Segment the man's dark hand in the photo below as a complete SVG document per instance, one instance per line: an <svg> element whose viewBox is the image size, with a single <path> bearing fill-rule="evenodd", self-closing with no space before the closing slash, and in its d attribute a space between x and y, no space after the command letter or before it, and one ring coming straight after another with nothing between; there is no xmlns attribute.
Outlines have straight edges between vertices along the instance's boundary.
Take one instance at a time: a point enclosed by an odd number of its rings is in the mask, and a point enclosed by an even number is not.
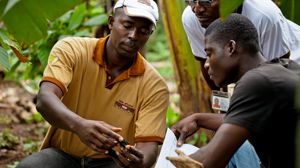
<svg viewBox="0 0 300 168"><path fill-rule="evenodd" d="M122 141L124 139L120 135L116 133L122 130L121 128L118 128L110 125L102 121L88 120L85 119L81 120L79 125L75 128L74 132L78 135L82 142L92 149L101 153L105 153L109 149L116 145L117 145L118 141Z"/></svg>
<svg viewBox="0 0 300 168"><path fill-rule="evenodd" d="M126 147L121 149L120 152L116 152L118 158L116 158L120 166L128 168L139 168L143 167L143 160L144 158L143 153L142 153L133 146L129 145L126 145Z"/></svg>
<svg viewBox="0 0 300 168"><path fill-rule="evenodd" d="M192 116L189 116L180 121L171 128L171 129L174 133L178 139L177 145L180 146L185 143L186 139L190 136L192 135L199 129L195 118L194 115L190 115Z"/></svg>
<svg viewBox="0 0 300 168"><path fill-rule="evenodd" d="M170 161L176 168L203 168L203 164L193 159L186 155L181 151L177 149L174 151L179 155L177 156L167 156L166 159Z"/></svg>

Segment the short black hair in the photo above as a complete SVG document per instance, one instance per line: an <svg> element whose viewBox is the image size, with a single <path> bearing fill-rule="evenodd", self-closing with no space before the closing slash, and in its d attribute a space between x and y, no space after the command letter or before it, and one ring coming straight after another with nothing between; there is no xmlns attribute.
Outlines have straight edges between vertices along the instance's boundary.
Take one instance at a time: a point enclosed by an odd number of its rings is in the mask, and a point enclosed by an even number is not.
<svg viewBox="0 0 300 168"><path fill-rule="evenodd" d="M212 40L215 40L221 44L224 45L230 41L230 40L234 40L238 46L243 48L243 50L251 54L254 54L260 51L257 31L253 23L246 17L240 14L232 13L234 14L231 14L223 21L219 18L209 25L207 29L206 28L205 36L211 35Z"/></svg>

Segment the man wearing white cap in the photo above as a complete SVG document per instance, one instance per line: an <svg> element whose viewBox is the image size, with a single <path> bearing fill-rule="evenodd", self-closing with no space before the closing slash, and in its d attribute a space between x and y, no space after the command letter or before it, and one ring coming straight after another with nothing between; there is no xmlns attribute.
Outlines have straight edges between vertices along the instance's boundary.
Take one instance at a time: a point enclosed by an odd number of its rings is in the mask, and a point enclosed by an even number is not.
<svg viewBox="0 0 300 168"><path fill-rule="evenodd" d="M155 161L158 151L158 144L162 143L166 129L166 110L168 105L169 91L163 79L138 51L143 47L154 30L158 17L158 9L156 3L152 0L119 0L114 7L114 16L110 16L108 22L111 34L103 39L71 37L61 40L53 47L41 82L37 100L37 109L51 125L40 151L24 159L17 167L27 167L59 168L76 167L103 167L107 168L120 167L151 167Z"/></svg>

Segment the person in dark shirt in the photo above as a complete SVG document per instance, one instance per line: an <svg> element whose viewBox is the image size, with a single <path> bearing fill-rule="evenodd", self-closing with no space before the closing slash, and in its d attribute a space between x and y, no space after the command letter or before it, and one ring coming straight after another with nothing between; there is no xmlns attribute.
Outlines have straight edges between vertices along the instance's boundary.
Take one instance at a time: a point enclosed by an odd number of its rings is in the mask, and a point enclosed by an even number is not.
<svg viewBox="0 0 300 168"><path fill-rule="evenodd" d="M205 168L214 168L225 167L236 150L248 139L254 147L264 167L270 168L279 167L286 167L293 168L295 165L295 132L297 117L297 113L294 102L297 84L299 77L297 74L278 63L265 62L265 59L259 51L258 35L255 27L251 21L244 16L237 14L231 14L224 22L219 19L213 22L207 29L205 33L205 50L208 57L205 64L207 70L210 78L217 86L221 87L232 83L236 83L235 89L231 98L229 108L227 114L208 114L200 113L194 114L182 120L171 129L179 136L178 144L182 144L189 135L191 135L201 127L217 130L216 134L208 144L189 156L190 158L203 163Z"/></svg>

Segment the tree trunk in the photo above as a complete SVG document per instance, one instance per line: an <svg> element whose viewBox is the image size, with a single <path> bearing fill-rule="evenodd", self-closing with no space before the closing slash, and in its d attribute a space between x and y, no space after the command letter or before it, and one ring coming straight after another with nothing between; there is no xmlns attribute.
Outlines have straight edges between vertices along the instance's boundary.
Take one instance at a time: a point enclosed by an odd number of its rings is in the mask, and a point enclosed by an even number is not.
<svg viewBox="0 0 300 168"><path fill-rule="evenodd" d="M192 113L199 112L209 112L210 110L208 101L210 96L210 91L206 83L201 74L199 62L196 61L192 53L181 22L181 15L183 10L185 6L185 2L181 0L173 0L171 4L164 0L160 0L159 3L161 13L168 42L172 59L173 66L175 70L175 78L177 82L178 91L180 95L180 104L181 116L184 117Z"/></svg>

